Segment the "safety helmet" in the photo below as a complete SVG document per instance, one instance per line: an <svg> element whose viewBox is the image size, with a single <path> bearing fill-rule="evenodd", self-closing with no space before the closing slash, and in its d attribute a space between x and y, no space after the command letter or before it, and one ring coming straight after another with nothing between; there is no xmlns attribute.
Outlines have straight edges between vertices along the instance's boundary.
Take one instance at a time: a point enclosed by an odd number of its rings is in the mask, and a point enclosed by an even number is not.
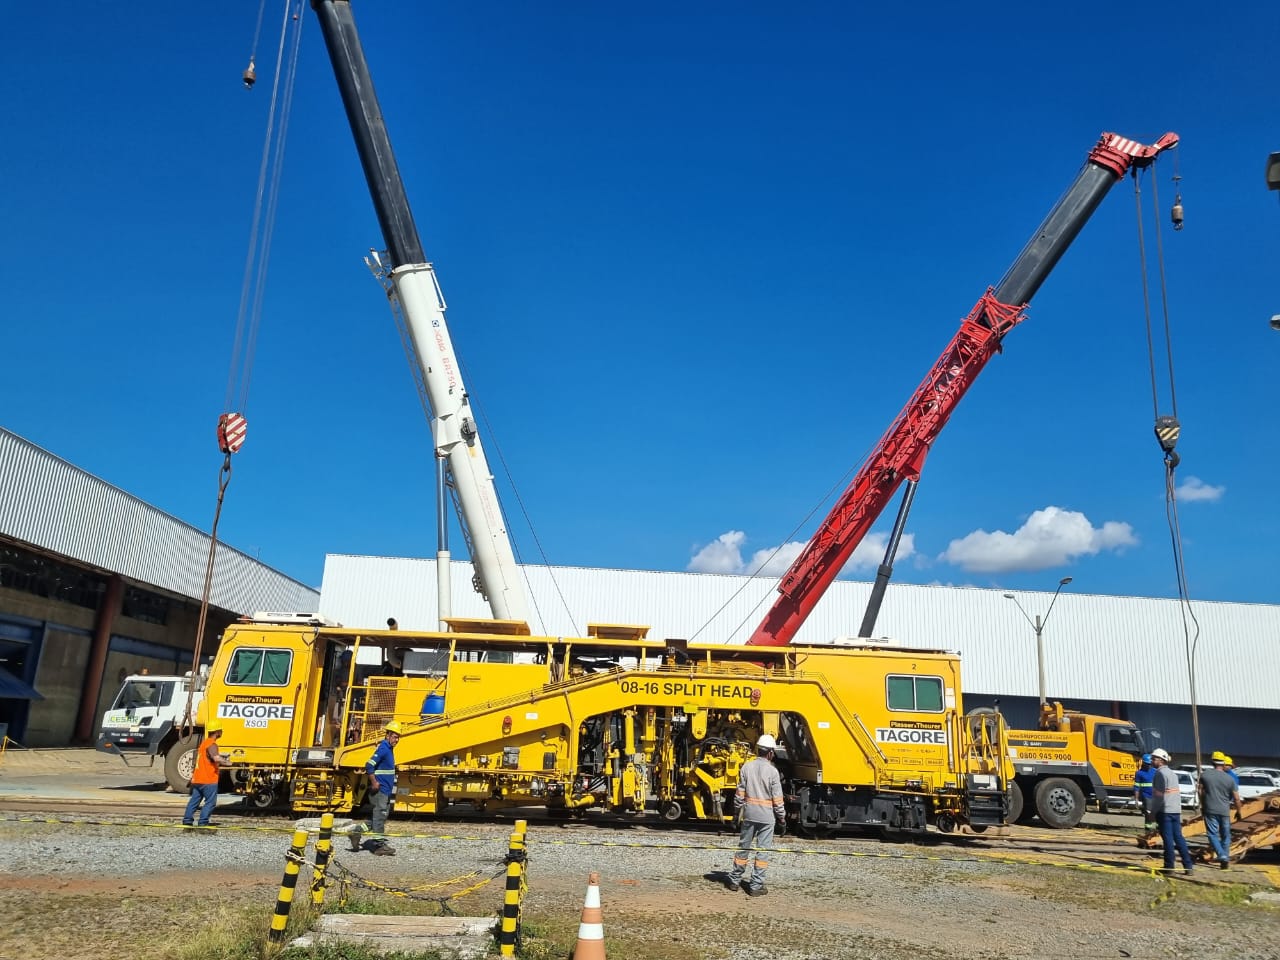
<svg viewBox="0 0 1280 960"><path fill-rule="evenodd" d="M1226 763L1226 755L1221 751L1214 751L1211 755L1211 761L1214 763Z"/></svg>
<svg viewBox="0 0 1280 960"><path fill-rule="evenodd" d="M1223 759L1223 763L1228 766L1234 766L1234 762L1232 758L1224 755Z"/></svg>
<svg viewBox="0 0 1280 960"><path fill-rule="evenodd" d="M777 750L777 743L774 737L768 734L764 734L759 737L756 743L757 748L762 749L773 750Z"/></svg>
<svg viewBox="0 0 1280 960"><path fill-rule="evenodd" d="M223 731L223 725L221 721L210 721L206 726L206 733L211 734Z"/></svg>
<svg viewBox="0 0 1280 960"><path fill-rule="evenodd" d="M1149 753L1142 755L1142 762L1147 764L1151 763L1152 759L1152 755Z"/></svg>
<svg viewBox="0 0 1280 960"><path fill-rule="evenodd" d="M403 733L402 726L398 721L392 720L385 725L384 730L387 732L399 735Z"/></svg>
<svg viewBox="0 0 1280 960"><path fill-rule="evenodd" d="M1153 759L1160 759L1167 763L1171 761L1171 757L1169 753L1162 748L1158 748L1152 751L1151 755Z"/></svg>

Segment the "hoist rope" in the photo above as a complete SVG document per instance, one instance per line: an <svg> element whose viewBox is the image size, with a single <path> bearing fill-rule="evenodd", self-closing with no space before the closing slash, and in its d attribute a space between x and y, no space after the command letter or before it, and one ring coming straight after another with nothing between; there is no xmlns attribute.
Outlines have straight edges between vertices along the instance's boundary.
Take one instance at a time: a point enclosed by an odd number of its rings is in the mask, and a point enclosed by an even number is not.
<svg viewBox="0 0 1280 960"><path fill-rule="evenodd" d="M260 0L259 9L257 17L253 39L251 47L250 63L253 63L256 59L260 36L265 12L266 0Z"/></svg>
<svg viewBox="0 0 1280 960"><path fill-rule="evenodd" d="M270 252L270 242L274 227L285 144L294 91L302 28L301 5L295 0L285 0L277 54L275 75L252 218L252 224L222 418L219 422L219 442L225 455L219 473L217 501L210 536L207 562L192 658L191 681L180 734L184 738L190 735L194 723L193 708L209 608L218 542L217 532L226 492L231 476L231 460L243 439L243 435L229 445L223 426L229 412L235 409L241 414L246 409ZM295 24L286 70L282 70L290 23ZM254 41L255 55L265 4L262 0Z"/></svg>
<svg viewBox="0 0 1280 960"><path fill-rule="evenodd" d="M210 535L210 541L203 587L202 600L198 620L193 655L191 681L188 685L188 696L183 722L179 730L179 736L184 739L190 735L194 720L192 715L194 696L198 681L200 660L213 578L217 543L217 530L226 491L231 475L232 467L231 460L233 455L229 452L224 455L224 460L219 472L218 493L216 508Z"/></svg>
<svg viewBox="0 0 1280 960"><path fill-rule="evenodd" d="M1157 180L1153 175L1152 180L1153 207L1157 214L1155 218L1155 238L1157 265L1160 281L1160 302L1161 306L1171 408L1170 412L1176 418L1177 414L1176 387L1169 314L1167 283L1159 216L1160 205Z"/></svg>
<svg viewBox="0 0 1280 960"><path fill-rule="evenodd" d="M227 386L224 409L246 411L270 254L270 241L274 231L285 145L294 92L303 20L297 0L285 0L266 130L264 139ZM295 25L287 65L285 55L291 22ZM291 20L291 7L296 16Z"/></svg>
<svg viewBox="0 0 1280 960"><path fill-rule="evenodd" d="M1200 626L1192 608L1186 574L1184 551L1177 505L1175 471L1180 459L1172 450L1165 448L1164 455L1166 520L1170 534L1177 590L1183 630L1184 655L1188 672L1188 684L1196 763L1200 761L1201 747L1195 665ZM1159 392L1156 373L1156 349L1153 336L1140 185L1136 174L1134 180L1140 266L1154 415L1158 424L1161 418ZM1174 421L1177 416L1176 389L1169 317L1168 294L1159 216L1158 186L1153 174L1152 181L1157 265L1160 281L1160 295L1171 411Z"/></svg>

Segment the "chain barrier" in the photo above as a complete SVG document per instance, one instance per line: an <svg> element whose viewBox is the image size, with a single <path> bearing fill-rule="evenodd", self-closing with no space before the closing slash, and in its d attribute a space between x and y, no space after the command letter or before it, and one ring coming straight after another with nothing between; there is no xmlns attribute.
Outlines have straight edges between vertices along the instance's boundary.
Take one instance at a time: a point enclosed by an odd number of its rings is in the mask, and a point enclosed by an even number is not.
<svg viewBox="0 0 1280 960"><path fill-rule="evenodd" d="M502 876L507 876L507 892L502 912L502 956L513 956L520 943L520 909L528 888L525 878L528 860L525 839L526 821L518 821L501 867L488 877L473 871L442 880L410 886L383 883L361 875L348 867L332 852L333 814L324 814L320 821L314 861L307 858L306 849L309 831L301 828L294 830L290 847L286 853L284 874L269 929L269 942L278 943L284 939L288 918L301 871L308 866L312 872L310 887L313 904L322 909L326 888L335 884L339 891L339 905L346 905L352 886L386 895L421 902L432 902L438 904L441 916L458 916L451 904L477 892ZM468 886L444 896L425 895L469 882Z"/></svg>

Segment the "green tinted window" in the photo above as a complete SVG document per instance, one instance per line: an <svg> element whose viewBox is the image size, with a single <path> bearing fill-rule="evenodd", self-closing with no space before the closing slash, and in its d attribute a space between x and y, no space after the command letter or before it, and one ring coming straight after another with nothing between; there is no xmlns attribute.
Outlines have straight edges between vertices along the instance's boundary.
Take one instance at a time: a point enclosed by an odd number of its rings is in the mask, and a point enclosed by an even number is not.
<svg viewBox="0 0 1280 960"><path fill-rule="evenodd" d="M236 650L228 670L226 682L230 684L253 685L284 685L288 682L292 655L292 651L244 648Z"/></svg>
<svg viewBox="0 0 1280 960"><path fill-rule="evenodd" d="M943 683L941 678L890 675L887 679L887 704L889 709L894 710L928 712L943 712Z"/></svg>
<svg viewBox="0 0 1280 960"><path fill-rule="evenodd" d="M913 677L905 676L890 676L887 681L888 687L888 707L892 710L915 710L915 683Z"/></svg>
<svg viewBox="0 0 1280 960"><path fill-rule="evenodd" d="M943 691L941 678L933 677L918 677L916 681L916 709L922 711L939 712L943 711Z"/></svg>

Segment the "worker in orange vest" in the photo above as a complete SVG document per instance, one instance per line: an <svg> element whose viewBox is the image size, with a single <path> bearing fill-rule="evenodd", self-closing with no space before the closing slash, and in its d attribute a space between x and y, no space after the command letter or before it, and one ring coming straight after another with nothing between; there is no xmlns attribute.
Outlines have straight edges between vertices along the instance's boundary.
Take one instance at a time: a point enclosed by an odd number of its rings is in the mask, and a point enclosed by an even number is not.
<svg viewBox="0 0 1280 960"><path fill-rule="evenodd" d="M216 826L210 819L217 802L217 791L222 765L230 761L230 757L218 751L218 739L223 735L221 721L211 721L206 729L206 736L197 750L195 768L190 783L190 796L183 819L183 826L190 827L212 828ZM200 817L198 823L194 822L198 810Z"/></svg>

